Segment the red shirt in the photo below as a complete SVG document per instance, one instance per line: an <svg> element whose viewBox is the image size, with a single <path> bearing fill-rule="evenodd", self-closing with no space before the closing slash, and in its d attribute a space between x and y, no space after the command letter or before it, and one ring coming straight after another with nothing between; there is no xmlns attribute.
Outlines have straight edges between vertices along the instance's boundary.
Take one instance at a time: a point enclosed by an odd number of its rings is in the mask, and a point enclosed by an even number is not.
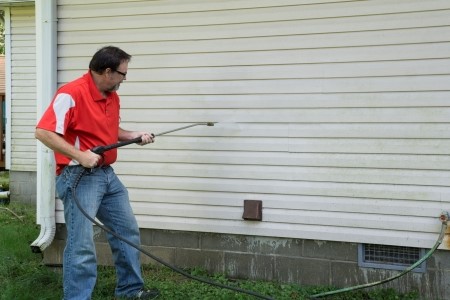
<svg viewBox="0 0 450 300"><path fill-rule="evenodd" d="M120 99L116 92L110 92L105 99L96 86L89 71L81 77L59 88L52 102L38 123L37 128L48 130L60 134L69 143L82 151L98 146L112 144L118 142ZM55 157L57 168L55 173L60 174L63 168L68 165L78 165L78 162L55 151ZM104 159L103 164L108 165L114 163L117 158L117 148L104 152Z"/></svg>

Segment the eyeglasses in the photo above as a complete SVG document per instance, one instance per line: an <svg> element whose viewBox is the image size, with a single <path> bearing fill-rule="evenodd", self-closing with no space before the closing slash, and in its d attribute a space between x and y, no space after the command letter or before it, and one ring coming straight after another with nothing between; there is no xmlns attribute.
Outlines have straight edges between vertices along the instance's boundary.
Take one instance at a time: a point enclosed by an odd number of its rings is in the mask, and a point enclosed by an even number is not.
<svg viewBox="0 0 450 300"><path fill-rule="evenodd" d="M128 74L117 70L114 71L118 73L121 75L125 78L127 75Z"/></svg>

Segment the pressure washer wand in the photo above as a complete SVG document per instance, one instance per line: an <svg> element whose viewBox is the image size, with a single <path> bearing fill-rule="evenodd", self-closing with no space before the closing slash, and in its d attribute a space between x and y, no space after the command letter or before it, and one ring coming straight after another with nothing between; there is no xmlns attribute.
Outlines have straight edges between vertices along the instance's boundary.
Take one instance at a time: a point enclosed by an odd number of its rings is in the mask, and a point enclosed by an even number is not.
<svg viewBox="0 0 450 300"><path fill-rule="evenodd" d="M139 143L143 141L141 137L138 137L133 139L125 141L118 142L113 144L102 146L97 146L89 150L97 154L103 154L103 153L112 149L124 146L135 143ZM166 131L156 134L153 135L154 137L159 136L178 131L192 127L202 125L211 126L215 126L213 125L217 122L204 122L200 123L196 123L171 130Z"/></svg>

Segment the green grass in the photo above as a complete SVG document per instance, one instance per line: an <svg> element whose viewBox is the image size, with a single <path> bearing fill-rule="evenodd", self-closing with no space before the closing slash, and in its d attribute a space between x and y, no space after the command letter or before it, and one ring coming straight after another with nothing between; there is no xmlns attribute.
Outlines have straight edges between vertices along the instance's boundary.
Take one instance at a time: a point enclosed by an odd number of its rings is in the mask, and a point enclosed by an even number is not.
<svg viewBox="0 0 450 300"><path fill-rule="evenodd" d="M23 300L32 299L63 299L56 289L60 290L61 284L60 276L44 266L40 265L41 257L31 253L29 245L39 235L39 228L35 224L35 215L34 211L31 207L23 205L17 205L8 208L21 218L19 219L7 210L0 209L0 280L1 284L0 295L0 300L13 299L19 299ZM0 206L0 208L5 208L5 206Z"/></svg>
<svg viewBox="0 0 450 300"><path fill-rule="evenodd" d="M35 226L35 212L34 207L12 203L8 206L0 205L0 300L18 299L23 300L33 299L45 300L62 299L62 276L60 271L41 265L42 258L40 254L33 254L30 249L29 244L36 239L39 233L39 226ZM209 300L257 299L254 297L200 283L186 278L164 267L144 266L143 273L148 287L157 288L162 292L160 300L186 300L190 299ZM208 275L204 270L198 269L188 271L193 275L206 277L221 283L254 291L279 300L288 299L307 299L309 295L331 290L331 287L302 287L295 285L256 281L227 279L223 274ZM325 299L386 300L409 300L418 299L417 293L399 294L391 289L375 289L377 290L349 292ZM113 294L115 286L115 273L112 267L99 267L98 280L93 296L93 300L113 299ZM20 217L15 216L4 208L8 208Z"/></svg>

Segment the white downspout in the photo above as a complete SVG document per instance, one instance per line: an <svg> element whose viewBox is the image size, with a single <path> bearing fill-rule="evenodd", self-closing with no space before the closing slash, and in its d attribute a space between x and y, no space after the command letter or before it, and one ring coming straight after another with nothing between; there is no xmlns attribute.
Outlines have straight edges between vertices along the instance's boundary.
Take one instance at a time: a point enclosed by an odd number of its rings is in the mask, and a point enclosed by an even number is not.
<svg viewBox="0 0 450 300"><path fill-rule="evenodd" d="M37 99L37 119L40 119L43 113L50 103L56 90L57 82L57 23L56 0L35 0L36 26L36 77ZM41 232L37 239L30 245L33 252L41 252L50 245L54 238L56 230L55 209L55 165L53 152L41 143L37 141L37 223L41 225Z"/></svg>

